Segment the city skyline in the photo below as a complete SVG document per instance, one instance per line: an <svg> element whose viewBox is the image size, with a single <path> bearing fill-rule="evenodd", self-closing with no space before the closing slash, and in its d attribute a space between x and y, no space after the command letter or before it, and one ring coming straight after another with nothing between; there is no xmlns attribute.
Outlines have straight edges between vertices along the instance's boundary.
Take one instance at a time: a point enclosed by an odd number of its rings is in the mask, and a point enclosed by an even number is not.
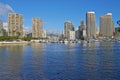
<svg viewBox="0 0 120 80"><path fill-rule="evenodd" d="M64 22L67 20L69 20L73 22L75 26L75 30L79 25L80 21L82 20L87 21L85 20L86 15L85 17L86 12L93 11L95 12L96 16L96 22L98 27L100 28L99 17L109 12L113 14L113 20L115 24L115 27L119 26L116 23L118 19L119 21L119 17L120 11L117 10L117 6L119 1L118 2L113 1L109 1L109 5L108 3L107 5L108 1L103 1L103 0L99 2L95 0L91 0L89 3L87 0L81 1L83 0L72 0L69 2L68 0L60 1L53 0L51 1L46 0L42 1L37 0L31 1L30 0L28 4L27 1L17 0L19 1L8 0L10 1L1 0L0 3L0 7L4 8L5 7L9 8L10 10L16 13L22 14L24 18L24 22L23 22L25 27L33 28L32 27L32 23L31 19L34 17L37 17L42 18L43 22L43 29L48 30L52 30L57 31L55 32L62 31L64 28ZM0 10L0 18L2 18L4 19L2 12L1 11L3 10ZM113 4L115 6L110 6Z"/></svg>

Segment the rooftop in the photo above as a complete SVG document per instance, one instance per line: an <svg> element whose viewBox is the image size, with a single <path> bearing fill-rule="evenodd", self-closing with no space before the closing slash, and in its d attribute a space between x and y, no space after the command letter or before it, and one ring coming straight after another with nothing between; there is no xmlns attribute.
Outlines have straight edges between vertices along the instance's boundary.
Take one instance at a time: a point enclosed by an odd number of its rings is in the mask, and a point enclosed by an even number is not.
<svg viewBox="0 0 120 80"><path fill-rule="evenodd" d="M112 15L112 13L108 13L105 15Z"/></svg>
<svg viewBox="0 0 120 80"><path fill-rule="evenodd" d="M90 13L95 14L95 12L91 11L86 13Z"/></svg>

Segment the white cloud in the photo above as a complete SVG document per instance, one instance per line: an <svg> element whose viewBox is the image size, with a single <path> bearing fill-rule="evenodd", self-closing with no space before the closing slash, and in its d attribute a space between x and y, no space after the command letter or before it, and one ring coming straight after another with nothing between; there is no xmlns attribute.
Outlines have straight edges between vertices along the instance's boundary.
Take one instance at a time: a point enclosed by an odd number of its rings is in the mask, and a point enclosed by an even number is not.
<svg viewBox="0 0 120 80"><path fill-rule="evenodd" d="M3 28L7 30L8 30L8 26L7 19L8 13L14 13L15 12L11 6L7 4L4 4L0 2L0 18L3 22Z"/></svg>
<svg viewBox="0 0 120 80"><path fill-rule="evenodd" d="M15 12L11 6L7 4L4 4L0 2L0 19L4 22L8 21L7 20L8 13L14 13Z"/></svg>
<svg viewBox="0 0 120 80"><path fill-rule="evenodd" d="M0 15L3 15L1 16L6 15L9 13L14 13L14 11L12 7L10 5L6 4L0 3Z"/></svg>
<svg viewBox="0 0 120 80"><path fill-rule="evenodd" d="M7 3L6 5L6 10L8 10L10 12L14 12L13 8L9 5Z"/></svg>

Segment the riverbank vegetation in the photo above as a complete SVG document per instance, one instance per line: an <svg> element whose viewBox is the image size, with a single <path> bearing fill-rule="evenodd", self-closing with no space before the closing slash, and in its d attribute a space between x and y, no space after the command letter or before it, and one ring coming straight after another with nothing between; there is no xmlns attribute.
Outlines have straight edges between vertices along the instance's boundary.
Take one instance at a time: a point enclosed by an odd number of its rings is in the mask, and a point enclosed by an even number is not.
<svg viewBox="0 0 120 80"><path fill-rule="evenodd" d="M41 39L44 40L49 39L47 38L39 38L27 37L19 38L18 36L14 37L8 36L0 36L0 41L18 41L23 40L24 41L37 40Z"/></svg>

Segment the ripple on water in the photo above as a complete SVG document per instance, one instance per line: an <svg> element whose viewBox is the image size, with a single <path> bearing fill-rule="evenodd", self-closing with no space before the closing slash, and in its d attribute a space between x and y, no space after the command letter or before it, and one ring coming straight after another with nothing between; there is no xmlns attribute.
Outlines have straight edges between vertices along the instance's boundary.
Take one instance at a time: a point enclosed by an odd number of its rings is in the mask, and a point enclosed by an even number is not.
<svg viewBox="0 0 120 80"><path fill-rule="evenodd" d="M0 80L119 80L120 76L120 53L119 55L120 49L120 43L113 43L107 42L109 43L104 42L102 43L92 43L86 44L88 43L82 44L67 44L69 45L61 44L38 44L34 43L30 45L2 45L2 47L0 47Z"/></svg>

